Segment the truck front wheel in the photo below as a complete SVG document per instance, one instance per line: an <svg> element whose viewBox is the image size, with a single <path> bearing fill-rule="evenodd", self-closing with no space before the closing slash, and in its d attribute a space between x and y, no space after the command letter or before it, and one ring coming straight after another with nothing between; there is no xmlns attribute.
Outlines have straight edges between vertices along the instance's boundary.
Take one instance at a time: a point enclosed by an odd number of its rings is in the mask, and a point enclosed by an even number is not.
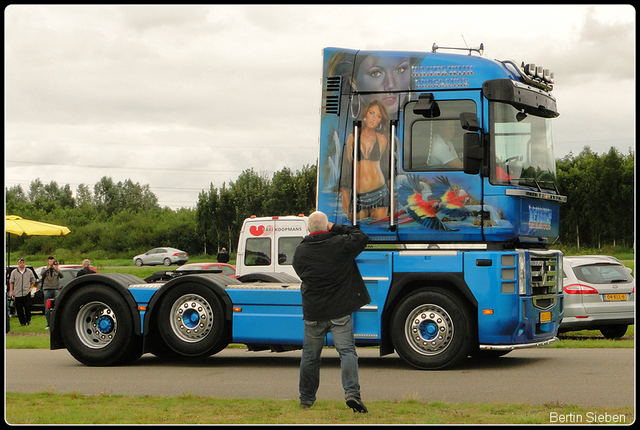
<svg viewBox="0 0 640 430"><path fill-rule="evenodd" d="M451 366L466 358L474 345L473 324L470 313L464 303L454 295L444 290L438 289L418 291L404 299L397 308L393 316L391 326L391 334L396 351L407 362L417 368L433 370Z"/></svg>
<svg viewBox="0 0 640 430"><path fill-rule="evenodd" d="M112 288L101 285L88 285L82 287L75 292L64 305L60 321L61 336L66 347L74 358L87 365L104 366L122 364L139 358L142 353L142 342L139 336L135 335L133 328L133 318L132 313L123 297Z"/></svg>
<svg viewBox="0 0 640 430"><path fill-rule="evenodd" d="M223 305L217 295L210 289L202 285L186 283L177 285L166 294L159 306L158 321L159 332L165 343L174 351L181 355L188 356L203 356L215 354L227 346L228 342L225 329L226 324Z"/></svg>

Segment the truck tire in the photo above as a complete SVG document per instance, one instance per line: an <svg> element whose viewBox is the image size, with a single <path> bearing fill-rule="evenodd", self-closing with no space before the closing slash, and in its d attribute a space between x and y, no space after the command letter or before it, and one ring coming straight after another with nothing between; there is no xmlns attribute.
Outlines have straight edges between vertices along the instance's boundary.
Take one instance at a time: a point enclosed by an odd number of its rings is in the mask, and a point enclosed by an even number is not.
<svg viewBox="0 0 640 430"><path fill-rule="evenodd" d="M215 354L227 346L229 340L227 334L223 303L210 288L199 284L184 283L175 286L163 297L158 310L158 328L163 341L175 352L184 356L203 356Z"/></svg>
<svg viewBox="0 0 640 430"><path fill-rule="evenodd" d="M464 303L457 297L443 289L432 289L419 291L405 298L396 309L392 318L391 327L391 335L394 346L400 357L416 368L430 370L440 369L450 367L467 358L474 345L473 324L471 314Z"/></svg>
<svg viewBox="0 0 640 430"><path fill-rule="evenodd" d="M141 337L134 334L133 315L124 298L113 288L103 285L94 284L84 286L75 291L64 305L60 320L60 330L63 341L71 355L79 361L89 366L106 366L122 364L135 360L142 355L142 342Z"/></svg>

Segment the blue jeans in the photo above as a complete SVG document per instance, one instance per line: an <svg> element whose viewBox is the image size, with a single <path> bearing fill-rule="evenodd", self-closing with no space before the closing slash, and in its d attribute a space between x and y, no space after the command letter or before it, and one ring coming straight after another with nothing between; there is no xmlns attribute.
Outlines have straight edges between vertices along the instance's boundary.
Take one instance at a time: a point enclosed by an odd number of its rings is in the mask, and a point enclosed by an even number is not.
<svg viewBox="0 0 640 430"><path fill-rule="evenodd" d="M355 348L355 343L353 329L353 322L350 314L341 318L323 321L304 321L303 351L300 366L300 375L299 388L301 405L310 406L315 402L319 383L321 359L321 354L327 333L331 333L334 345L340 357L341 367L342 383L345 393L345 399L352 397L360 399L360 386L358 380L358 358Z"/></svg>
<svg viewBox="0 0 640 430"><path fill-rule="evenodd" d="M43 289L43 295L45 314L47 325L48 327L50 324L50 315L51 311L47 308L47 300L50 299L57 298L61 290L57 289Z"/></svg>

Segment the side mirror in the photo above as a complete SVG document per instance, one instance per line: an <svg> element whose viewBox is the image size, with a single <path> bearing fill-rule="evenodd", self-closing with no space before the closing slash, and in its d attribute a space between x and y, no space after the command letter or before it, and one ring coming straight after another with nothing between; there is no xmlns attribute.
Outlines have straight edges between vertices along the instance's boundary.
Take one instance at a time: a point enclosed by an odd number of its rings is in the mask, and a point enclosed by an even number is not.
<svg viewBox="0 0 640 430"><path fill-rule="evenodd" d="M421 115L426 118L434 118L439 117L441 113L438 104L435 102L433 93L424 93L420 94L417 102L413 108L413 112L417 115Z"/></svg>
<svg viewBox="0 0 640 430"><path fill-rule="evenodd" d="M465 130L472 132L479 131L481 129L478 118L476 114L471 112L461 112L460 117L461 127Z"/></svg>
<svg viewBox="0 0 640 430"><path fill-rule="evenodd" d="M465 133L463 142L464 148L464 164L463 171L467 174L479 174L484 155L484 151L481 142L480 135L476 133Z"/></svg>

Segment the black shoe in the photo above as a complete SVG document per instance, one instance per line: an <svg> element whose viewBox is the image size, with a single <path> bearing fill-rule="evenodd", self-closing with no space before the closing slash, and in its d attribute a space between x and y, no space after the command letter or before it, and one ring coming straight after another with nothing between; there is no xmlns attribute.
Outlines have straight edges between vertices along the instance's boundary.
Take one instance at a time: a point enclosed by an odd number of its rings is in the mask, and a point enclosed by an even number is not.
<svg viewBox="0 0 640 430"><path fill-rule="evenodd" d="M347 406L351 408L355 414L356 412L361 413L368 413L368 410L361 400L354 397L349 397L346 401Z"/></svg>

